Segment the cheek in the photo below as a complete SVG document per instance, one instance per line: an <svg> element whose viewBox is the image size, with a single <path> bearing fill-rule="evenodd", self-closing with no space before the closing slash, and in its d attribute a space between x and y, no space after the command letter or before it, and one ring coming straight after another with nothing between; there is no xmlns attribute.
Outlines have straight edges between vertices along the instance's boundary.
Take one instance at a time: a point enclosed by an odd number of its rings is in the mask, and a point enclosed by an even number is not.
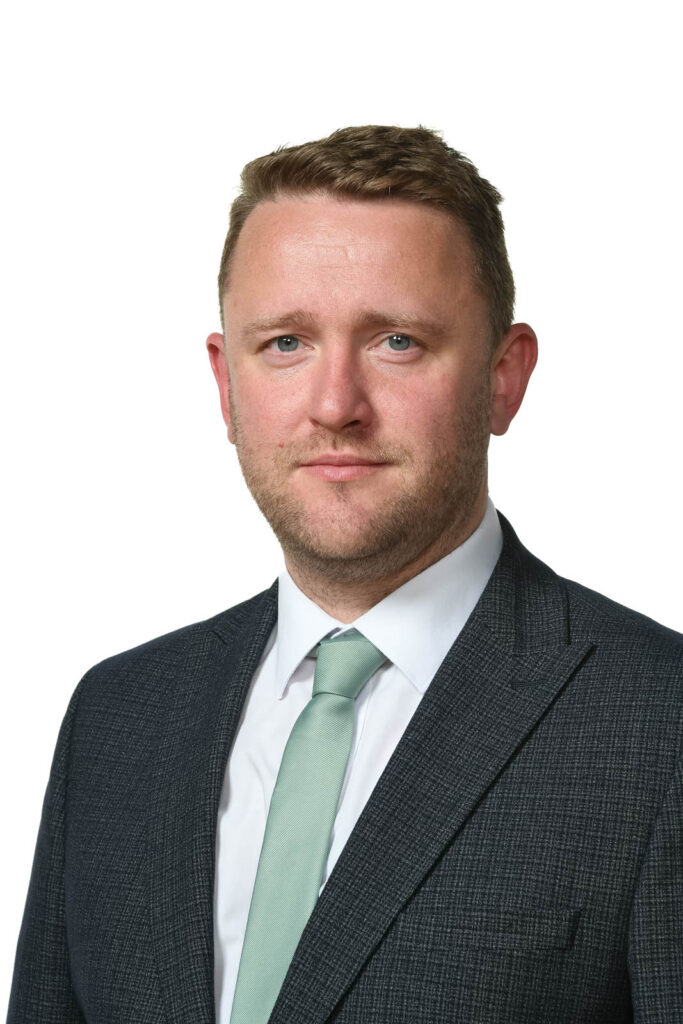
<svg viewBox="0 0 683 1024"><path fill-rule="evenodd" d="M257 379L246 376L239 379L232 387L232 405L246 436L254 440L275 441L279 447L283 448L286 438L294 428L300 416L301 408L300 390L281 381L275 383L261 377Z"/></svg>
<svg viewBox="0 0 683 1024"><path fill-rule="evenodd" d="M454 423L457 418L457 411L462 402L452 379L446 377L433 381L413 381L411 385L387 397L385 403L385 418L397 430L405 436L412 436L417 443L421 439L428 442L452 429Z"/></svg>
<svg viewBox="0 0 683 1024"><path fill-rule="evenodd" d="M416 387L392 413L392 421L395 427L394 436L419 453L426 464L441 460L469 448L478 451L490 433L490 396L487 389L486 375L465 375L455 380L451 374L430 381L430 386Z"/></svg>

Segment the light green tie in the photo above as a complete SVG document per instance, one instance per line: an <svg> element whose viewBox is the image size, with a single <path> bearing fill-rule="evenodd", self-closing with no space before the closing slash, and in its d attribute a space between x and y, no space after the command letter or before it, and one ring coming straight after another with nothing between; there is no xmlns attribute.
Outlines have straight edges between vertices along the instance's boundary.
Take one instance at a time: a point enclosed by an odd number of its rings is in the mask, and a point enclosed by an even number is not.
<svg viewBox="0 0 683 1024"><path fill-rule="evenodd" d="M316 663L312 697L297 719L286 744L270 805L241 956L230 1024L266 1024L302 933L318 897L329 850L330 839L352 742L355 699L368 680L386 660L385 656L354 628L322 642L315 648Z"/></svg>

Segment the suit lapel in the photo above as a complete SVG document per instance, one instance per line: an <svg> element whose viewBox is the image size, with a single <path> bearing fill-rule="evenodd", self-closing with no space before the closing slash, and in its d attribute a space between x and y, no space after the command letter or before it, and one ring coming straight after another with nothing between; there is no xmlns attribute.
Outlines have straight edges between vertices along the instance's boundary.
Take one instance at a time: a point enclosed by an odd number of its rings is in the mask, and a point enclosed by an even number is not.
<svg viewBox="0 0 683 1024"><path fill-rule="evenodd" d="M232 745L249 685L277 615L277 585L216 621L213 630L207 628L185 654L182 663L172 667L173 696L168 719L161 732L153 786L154 797L150 828L151 924L161 981L162 995L168 1019L174 1023L212 1024L215 1019L213 965L213 895L216 819L227 756Z"/></svg>
<svg viewBox="0 0 683 1024"><path fill-rule="evenodd" d="M433 680L376 787L334 869L309 920L270 1019L272 1024L318 1024L326 1020L398 913L592 647L570 642L565 592L557 577L522 548L504 517L504 552L478 605Z"/></svg>

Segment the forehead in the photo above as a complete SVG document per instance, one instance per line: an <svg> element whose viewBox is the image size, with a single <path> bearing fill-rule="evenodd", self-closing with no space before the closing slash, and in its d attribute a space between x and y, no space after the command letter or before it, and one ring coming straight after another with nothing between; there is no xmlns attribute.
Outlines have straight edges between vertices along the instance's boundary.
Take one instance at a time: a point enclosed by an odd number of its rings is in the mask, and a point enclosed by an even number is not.
<svg viewBox="0 0 683 1024"><path fill-rule="evenodd" d="M399 299L406 291L418 291L427 305L440 301L446 288L452 299L474 292L473 255L466 227L449 214L421 203L400 199L376 200L350 200L327 196L309 195L301 197L283 197L259 204L247 218L234 249L225 301L226 313L239 314L240 309L277 292L301 303L303 289L306 299L327 304L342 298L352 302L362 292L370 300L375 292L392 293Z"/></svg>

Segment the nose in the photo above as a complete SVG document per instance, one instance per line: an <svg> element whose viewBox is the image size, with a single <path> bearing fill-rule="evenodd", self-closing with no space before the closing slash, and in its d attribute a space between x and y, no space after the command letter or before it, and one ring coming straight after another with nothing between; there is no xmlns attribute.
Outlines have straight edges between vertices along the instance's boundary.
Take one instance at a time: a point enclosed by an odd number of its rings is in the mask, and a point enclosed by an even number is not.
<svg viewBox="0 0 683 1024"><path fill-rule="evenodd" d="M373 415L368 386L359 355L346 346L329 346L320 356L314 371L309 394L309 417L314 424L336 432L351 428L368 427L372 421Z"/></svg>

